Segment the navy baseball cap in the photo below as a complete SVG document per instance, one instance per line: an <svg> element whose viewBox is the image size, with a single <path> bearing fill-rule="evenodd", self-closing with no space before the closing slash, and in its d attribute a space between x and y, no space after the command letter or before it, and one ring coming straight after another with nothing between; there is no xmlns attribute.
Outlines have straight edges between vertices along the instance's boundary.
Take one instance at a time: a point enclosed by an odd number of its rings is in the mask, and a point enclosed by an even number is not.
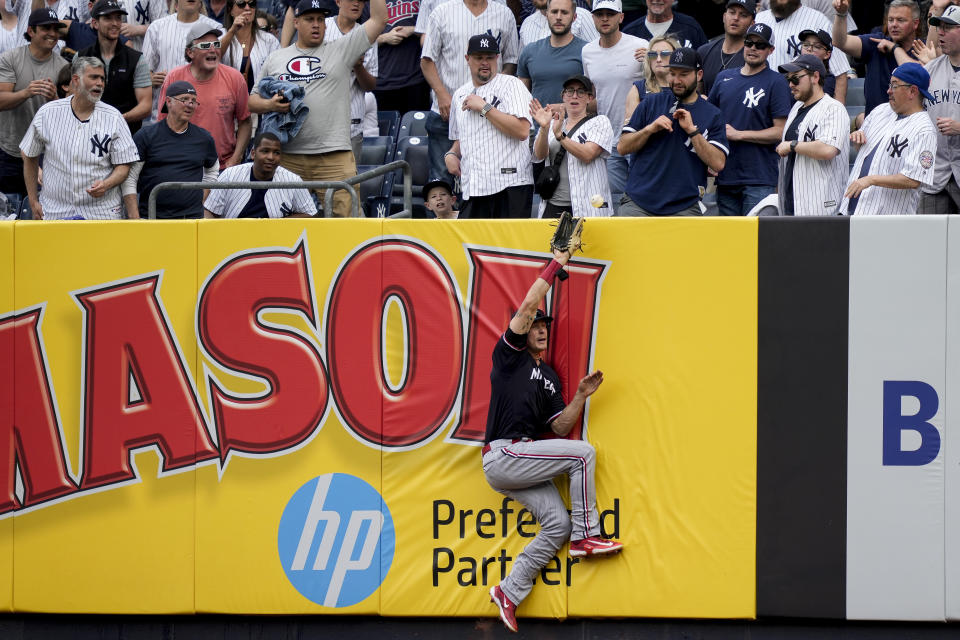
<svg viewBox="0 0 960 640"><path fill-rule="evenodd" d="M553 316L547 314L542 310L538 308L536 312L535 317L533 322L544 321L549 325L551 324L554 319Z"/></svg>
<svg viewBox="0 0 960 640"><path fill-rule="evenodd" d="M951 5L946 8L941 16L932 16L928 19L928 23L933 26L939 26L942 24L951 26L960 24L960 6L955 5Z"/></svg>
<svg viewBox="0 0 960 640"><path fill-rule="evenodd" d="M565 88L570 84L576 82L580 83L590 94L594 93L594 86L591 80L582 74L577 74L566 79L563 83L562 87Z"/></svg>
<svg viewBox="0 0 960 640"><path fill-rule="evenodd" d="M46 8L40 8L31 12L28 22L28 26L33 27L54 24L60 28L67 27L64 23L60 21L57 15L52 9Z"/></svg>
<svg viewBox="0 0 960 640"><path fill-rule="evenodd" d="M424 184L422 191L423 198L427 199L431 191L436 188L444 188L449 194L453 195L453 190L451 186L447 181L440 179L435 179Z"/></svg>
<svg viewBox="0 0 960 640"><path fill-rule="evenodd" d="M746 38L752 35L761 40L769 46L772 42L772 38L773 36L772 29L769 25L762 23L755 23L746 30L744 38Z"/></svg>
<svg viewBox="0 0 960 640"><path fill-rule="evenodd" d="M98 0L91 9L91 16L97 18L107 15L117 13L126 15L129 13L115 0Z"/></svg>
<svg viewBox="0 0 960 640"><path fill-rule="evenodd" d="M726 4L726 8L730 8L732 6L738 6L742 8L748 12L752 15L756 15L756 4L754 0L729 0Z"/></svg>
<svg viewBox="0 0 960 640"><path fill-rule="evenodd" d="M671 68L680 68L696 70L700 69L700 59L695 49L687 47L682 47L677 49L671 54L668 66Z"/></svg>
<svg viewBox="0 0 960 640"><path fill-rule="evenodd" d="M930 79L929 72L921 65L914 62L909 62L900 65L893 71L891 75L909 84L917 87L921 95L928 100L933 101L933 97L928 91Z"/></svg>
<svg viewBox="0 0 960 640"><path fill-rule="evenodd" d="M811 35L815 37L827 48L828 52L833 50L831 35L824 30L820 29L821 30L806 29L799 33L798 38L801 42Z"/></svg>
<svg viewBox="0 0 960 640"><path fill-rule="evenodd" d="M296 5L294 16L298 17L311 12L318 12L326 14L328 16L336 13L336 5L330 0L300 0Z"/></svg>
<svg viewBox="0 0 960 640"><path fill-rule="evenodd" d="M790 73L804 70L810 72L817 71L822 79L826 77L826 69L822 61L812 54L803 54L792 61L779 66L778 71L781 73Z"/></svg>
<svg viewBox="0 0 960 640"><path fill-rule="evenodd" d="M189 81L177 81L170 84L166 91L166 97L177 97L183 95L189 95L198 96L195 88ZM160 112L163 113L167 113L167 108L165 100Z"/></svg>
<svg viewBox="0 0 960 640"><path fill-rule="evenodd" d="M487 53L500 54L499 43L496 38L489 34L473 35L468 42L467 55L482 53Z"/></svg>

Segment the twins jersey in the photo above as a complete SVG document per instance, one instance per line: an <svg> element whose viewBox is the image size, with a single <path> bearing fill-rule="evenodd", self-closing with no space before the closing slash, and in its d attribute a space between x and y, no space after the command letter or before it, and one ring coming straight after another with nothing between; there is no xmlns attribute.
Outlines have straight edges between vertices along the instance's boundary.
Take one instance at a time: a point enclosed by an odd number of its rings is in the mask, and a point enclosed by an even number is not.
<svg viewBox="0 0 960 640"><path fill-rule="evenodd" d="M305 189L267 189L264 195L264 202L269 218L282 218L295 213L304 213L315 215L317 211L309 190ZM205 208L221 218L238 218L251 198L251 190L210 189L210 194L204 204ZM229 167L220 174L218 182L238 182L251 181L253 162ZM288 170L278 166L273 177L272 182L302 182L300 177Z"/></svg>
<svg viewBox="0 0 960 640"><path fill-rule="evenodd" d="M143 26L148 26L153 22L168 15L169 13L166 0L120 0L121 5L127 11L127 15L123 17L124 22L132 25ZM143 51L144 36L135 36L128 39L128 45L138 50Z"/></svg>
<svg viewBox="0 0 960 640"><path fill-rule="evenodd" d="M505 64L517 64L520 51L514 14L504 5L488 2L486 9L478 16L474 15L462 0L450 0L435 9L430 16L422 53L422 57L431 59L435 64L442 83L449 93L470 81L470 72L465 57L469 40L474 35L488 34L498 42L500 51L498 70ZM439 109L435 94L433 95L431 109L439 113Z"/></svg>
<svg viewBox="0 0 960 640"><path fill-rule="evenodd" d="M351 137L362 136L363 132L362 123L365 110L365 92L357 83L355 74L351 70L350 99L350 116L351 122L350 133ZM378 74L378 48L375 42L363 55L363 66L375 79ZM336 17L328 17L325 21L326 26L324 38L324 42L332 42L342 38L346 35L339 28L336 22ZM361 25L355 24L354 29L364 29Z"/></svg>
<svg viewBox="0 0 960 640"><path fill-rule="evenodd" d="M426 34L429 19L432 12L435 8L450 0L423 0L420 4L419 11L416 18L415 27L415 34ZM506 0L493 0L497 2L506 6Z"/></svg>
<svg viewBox="0 0 960 640"><path fill-rule="evenodd" d="M926 112L934 124L939 117L948 118L960 121L960 72L954 70L947 56L942 55L924 66L930 75L929 93L934 97L933 101L925 100ZM937 146L934 179L931 184L921 186L924 193L938 193L944 189L952 174L960 184L960 135L944 135L937 130Z"/></svg>
<svg viewBox="0 0 960 640"><path fill-rule="evenodd" d="M861 129L867 139L860 149L849 179L848 184L866 175L890 175L901 174L928 186L933 181L936 145L936 131L928 115L923 111L907 116L898 116L888 103L876 107L865 119ZM877 186L870 186L860 193L857 198L844 198L839 210L841 214L856 215L899 215L916 214L920 188L906 189L893 189Z"/></svg>
<svg viewBox="0 0 960 640"><path fill-rule="evenodd" d="M787 172L787 158L780 158L780 171L778 189L781 198L780 211L788 211L783 201L787 190L786 181L792 181L793 199L793 210L796 215L834 215L844 193L847 180L848 166L850 117L842 104L829 96L825 96L812 106L799 126L798 137L799 142L819 141L838 149L839 153L832 160L822 161L800 154L795 154L793 172ZM794 103L784 128L785 136L802 105L799 101Z"/></svg>
<svg viewBox="0 0 960 640"><path fill-rule="evenodd" d="M605 48L600 46L599 38L587 43L581 53L584 74L594 83L594 87L598 113L606 115L619 137L619 130L625 120L624 110L626 97L633 82L644 80L644 64L636 60L634 52L639 48L648 48L649 41L627 34L621 34L619 41L613 47Z"/></svg>
<svg viewBox="0 0 960 640"><path fill-rule="evenodd" d="M177 14L171 14L152 22L148 28L143 40L143 57L146 61L150 71L154 73L167 72L185 63L185 53L188 32L194 23L179 22ZM210 18L200 14L196 20L207 24L212 28L222 30L222 26ZM155 90L153 94L153 103L151 119L156 120L158 108L159 91Z"/></svg>
<svg viewBox="0 0 960 640"><path fill-rule="evenodd" d="M536 11L525 19L520 27L519 36L521 49L529 44L550 36L551 32L546 14ZM595 26L591 12L581 7L576 7L576 17L571 26L571 31L573 35L587 42L599 39L600 35Z"/></svg>
<svg viewBox="0 0 960 640"><path fill-rule="evenodd" d="M460 109L467 95L476 94L501 112L527 120L532 128L533 123L529 113L531 94L519 79L505 74L496 74L489 82L476 88L471 81L459 87L452 96L450 115L449 138L460 141L462 199L498 193L509 187L533 183L529 139L518 140L503 133L476 111Z"/></svg>
<svg viewBox="0 0 960 640"><path fill-rule="evenodd" d="M79 121L71 108L72 97L68 97L46 103L38 110L19 147L25 157L44 155L44 184L39 196L45 219L61 219L80 214L86 219L120 219L122 215L120 185L110 189L99 199L89 195L86 190L95 182L107 178L116 165L132 163L140 159L126 123L118 110L102 102L97 102L89 120Z"/></svg>
<svg viewBox="0 0 960 640"><path fill-rule="evenodd" d="M576 130L570 138L577 143L593 142L602 148L603 152L589 163L584 163L571 153L567 152L564 157L568 182L571 211L575 217L588 217L609 216L613 214L606 161L613 147L614 135L610 121L606 116L598 115L589 119ZM552 160L561 147L552 130L549 134L549 156ZM603 200L602 206L594 207L589 200L594 195L600 195ZM569 131L572 127L564 122L564 129ZM541 205L541 215L545 206Z"/></svg>
<svg viewBox="0 0 960 640"><path fill-rule="evenodd" d="M778 70L779 66L791 61L801 54L799 32L809 29L814 30L821 29L828 33L832 33L832 23L820 12L807 7L801 6L795 12L785 19L778 21L769 10L758 13L755 18L755 22L766 24L771 27L773 34L773 42L775 49L766 62L771 69ZM847 73L851 68L846 55L837 48L829 60L829 73L835 76Z"/></svg>

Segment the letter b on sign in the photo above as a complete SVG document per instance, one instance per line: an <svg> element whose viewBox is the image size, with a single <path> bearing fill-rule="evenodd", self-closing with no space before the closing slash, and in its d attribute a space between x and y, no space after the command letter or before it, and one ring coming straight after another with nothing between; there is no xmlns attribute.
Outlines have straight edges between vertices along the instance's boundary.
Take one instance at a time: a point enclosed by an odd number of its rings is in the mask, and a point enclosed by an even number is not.
<svg viewBox="0 0 960 640"><path fill-rule="evenodd" d="M936 458L940 450L940 432L929 420L937 414L939 403L938 395L933 387L922 381L884 381L883 390L883 466L920 466L928 464ZM920 435L920 446L912 450L902 449L901 436L903 431L914 431ZM902 401L904 397L915 398L920 407L914 415L903 415Z"/></svg>
<svg viewBox="0 0 960 640"><path fill-rule="evenodd" d="M390 568L394 552L395 538L391 515L379 493L364 481L351 475L336 473L317 477L300 487L287 503L280 521L278 535L278 549L281 563L290 582L303 596L320 605L339 608L353 605L365 599L378 589Z"/></svg>

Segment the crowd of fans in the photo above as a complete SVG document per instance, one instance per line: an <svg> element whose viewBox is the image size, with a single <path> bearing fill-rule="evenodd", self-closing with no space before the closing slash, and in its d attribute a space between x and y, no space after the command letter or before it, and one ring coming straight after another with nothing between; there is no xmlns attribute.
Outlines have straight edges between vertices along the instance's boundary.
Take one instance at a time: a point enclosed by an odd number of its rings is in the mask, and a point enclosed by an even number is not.
<svg viewBox="0 0 960 640"><path fill-rule="evenodd" d="M356 175L364 137L377 134L377 111L424 111L430 173L421 193L428 218L552 217L567 209L579 216L953 214L960 210L960 0L432 0L169 0L0 0L0 210L36 219L145 218L151 191L162 182L257 182L340 181ZM157 196L157 218L350 216L347 192L336 190L332 210L318 214L324 192L257 185L248 189L162 190Z"/></svg>

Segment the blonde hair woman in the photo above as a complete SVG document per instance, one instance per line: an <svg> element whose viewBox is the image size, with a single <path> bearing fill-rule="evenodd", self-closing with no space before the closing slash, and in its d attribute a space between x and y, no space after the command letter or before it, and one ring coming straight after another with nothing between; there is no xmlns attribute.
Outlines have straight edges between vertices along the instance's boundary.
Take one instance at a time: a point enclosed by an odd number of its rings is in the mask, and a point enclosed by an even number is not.
<svg viewBox="0 0 960 640"><path fill-rule="evenodd" d="M645 80L635 82L628 92L625 103L624 122L619 124L626 124L645 95L649 93L658 93L662 90L670 90L668 78L669 68L669 58L673 51L681 47L677 39L671 36L658 36L651 39L647 53L647 63L644 67Z"/></svg>

